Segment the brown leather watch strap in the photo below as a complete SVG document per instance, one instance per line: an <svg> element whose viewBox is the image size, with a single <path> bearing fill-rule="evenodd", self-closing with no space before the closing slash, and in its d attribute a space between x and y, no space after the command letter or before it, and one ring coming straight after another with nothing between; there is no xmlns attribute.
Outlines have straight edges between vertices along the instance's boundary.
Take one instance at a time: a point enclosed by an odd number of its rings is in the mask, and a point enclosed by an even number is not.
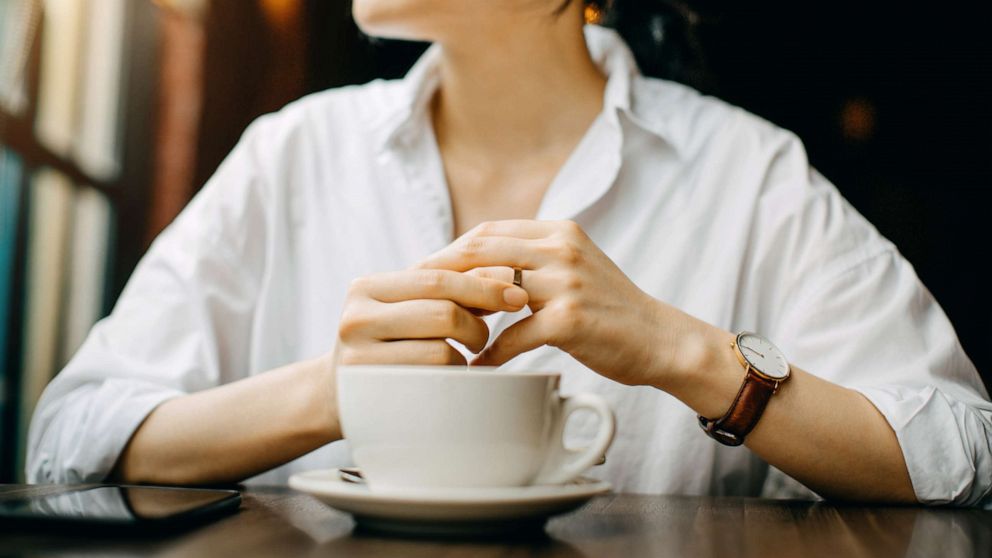
<svg viewBox="0 0 992 558"><path fill-rule="evenodd" d="M699 415L699 422L702 429L709 435L723 444L733 446L741 445L749 432L755 427L770 399L777 389L779 382L763 378L757 375L748 367L746 376L737 395L726 414L718 419L708 419Z"/></svg>

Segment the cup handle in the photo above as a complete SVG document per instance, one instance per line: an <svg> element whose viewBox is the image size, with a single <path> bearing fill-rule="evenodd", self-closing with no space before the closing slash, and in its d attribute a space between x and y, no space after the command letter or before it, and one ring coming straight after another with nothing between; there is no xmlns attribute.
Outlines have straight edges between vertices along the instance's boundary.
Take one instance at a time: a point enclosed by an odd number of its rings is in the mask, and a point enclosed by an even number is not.
<svg viewBox="0 0 992 558"><path fill-rule="evenodd" d="M534 484L562 484L572 481L592 466L602 461L606 451L612 442L615 430L615 421L613 413L605 401L600 396L589 393L582 393L561 399L561 408L552 431L552 446L549 457L535 479ZM566 423L573 412L584 409L593 411L599 418L599 429L592 443L586 448L572 450L565 447L563 437Z"/></svg>

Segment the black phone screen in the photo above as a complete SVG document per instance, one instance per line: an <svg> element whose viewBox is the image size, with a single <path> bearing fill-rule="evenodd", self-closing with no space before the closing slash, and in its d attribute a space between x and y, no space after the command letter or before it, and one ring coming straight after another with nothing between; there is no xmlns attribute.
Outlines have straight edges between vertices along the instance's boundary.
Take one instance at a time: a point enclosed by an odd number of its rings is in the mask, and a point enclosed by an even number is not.
<svg viewBox="0 0 992 558"><path fill-rule="evenodd" d="M56 494L0 501L0 516L24 519L28 518L107 523L135 523L158 522L175 517L194 515L198 512L223 508L236 508L241 499L238 491L230 490L129 486L102 486Z"/></svg>

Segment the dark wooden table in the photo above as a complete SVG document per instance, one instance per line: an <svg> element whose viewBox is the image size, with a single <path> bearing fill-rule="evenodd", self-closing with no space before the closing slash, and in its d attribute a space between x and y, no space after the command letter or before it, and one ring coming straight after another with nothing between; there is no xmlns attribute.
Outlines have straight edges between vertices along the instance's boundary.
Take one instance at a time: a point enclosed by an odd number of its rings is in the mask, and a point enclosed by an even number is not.
<svg viewBox="0 0 992 558"><path fill-rule="evenodd" d="M350 517L326 507L311 497L283 487L247 489L240 513L188 532L171 537L122 539L111 537L0 530L0 556L239 556L415 556L450 557L463 556L662 557L831 556L937 556L942 558L992 556L992 511L911 507L868 507L832 505L824 503L736 498L661 496L623 494L598 497L578 511L551 520L544 536L516 541L457 541L415 540L375 536L358 531ZM0 498L15 497L29 492L59 491L57 487L0 486Z"/></svg>

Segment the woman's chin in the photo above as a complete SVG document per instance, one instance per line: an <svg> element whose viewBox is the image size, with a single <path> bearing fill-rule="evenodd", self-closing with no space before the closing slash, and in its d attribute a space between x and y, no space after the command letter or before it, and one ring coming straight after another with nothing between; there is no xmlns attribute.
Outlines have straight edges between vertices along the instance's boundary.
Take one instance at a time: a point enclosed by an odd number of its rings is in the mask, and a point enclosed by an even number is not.
<svg viewBox="0 0 992 558"><path fill-rule="evenodd" d="M352 8L353 18L362 32L370 36L390 39L430 41L435 38L430 28L438 26L437 11L430 8L431 2L413 0L354 0Z"/></svg>

